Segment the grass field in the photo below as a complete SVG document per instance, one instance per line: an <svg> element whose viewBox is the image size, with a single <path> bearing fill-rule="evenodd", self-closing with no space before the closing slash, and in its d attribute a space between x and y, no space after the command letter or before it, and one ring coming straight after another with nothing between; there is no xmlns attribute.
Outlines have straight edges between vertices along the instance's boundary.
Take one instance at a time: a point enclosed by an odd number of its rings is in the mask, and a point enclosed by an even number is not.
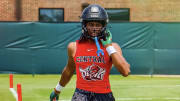
<svg viewBox="0 0 180 101"><path fill-rule="evenodd" d="M117 101L180 101L180 77L155 77L151 78L150 76L132 76L126 77L126 78L119 75L111 75L110 77L111 87L116 100ZM35 75L34 77L31 75L21 75L15 74L14 77L14 87L16 90L16 85L17 83L21 83L22 89L22 96L23 101L49 101L49 96L51 92L56 85L58 81L60 76L58 75ZM7 74L0 74L0 101L15 101L15 99L12 94L9 90L9 75ZM74 91L75 87L76 76L74 75L73 77L66 87L65 87L60 96L60 101L70 101L71 98Z"/></svg>

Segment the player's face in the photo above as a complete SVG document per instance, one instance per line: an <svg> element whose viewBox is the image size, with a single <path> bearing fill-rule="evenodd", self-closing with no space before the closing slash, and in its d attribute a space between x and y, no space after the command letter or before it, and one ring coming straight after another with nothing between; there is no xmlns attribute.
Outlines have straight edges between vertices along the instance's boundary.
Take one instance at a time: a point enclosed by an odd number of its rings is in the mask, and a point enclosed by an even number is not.
<svg viewBox="0 0 180 101"><path fill-rule="evenodd" d="M89 35L93 37L98 36L98 34L100 34L102 28L102 24L98 22L88 22L86 25L87 30Z"/></svg>

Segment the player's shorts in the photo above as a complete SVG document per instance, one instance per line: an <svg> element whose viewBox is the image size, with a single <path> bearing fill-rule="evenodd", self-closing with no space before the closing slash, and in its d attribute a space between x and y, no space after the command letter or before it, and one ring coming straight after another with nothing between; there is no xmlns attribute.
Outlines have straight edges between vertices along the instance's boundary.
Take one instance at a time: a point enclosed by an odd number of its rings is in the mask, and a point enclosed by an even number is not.
<svg viewBox="0 0 180 101"><path fill-rule="evenodd" d="M113 92L107 93L95 93L83 90L76 88L76 89L73 96L71 101L115 101L115 99L112 93Z"/></svg>

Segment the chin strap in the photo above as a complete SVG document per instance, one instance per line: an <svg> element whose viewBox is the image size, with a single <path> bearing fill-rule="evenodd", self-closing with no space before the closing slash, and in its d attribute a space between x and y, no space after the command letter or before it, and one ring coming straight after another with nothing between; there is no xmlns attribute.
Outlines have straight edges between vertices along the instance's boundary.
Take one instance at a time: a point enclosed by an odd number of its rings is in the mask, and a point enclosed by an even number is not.
<svg viewBox="0 0 180 101"><path fill-rule="evenodd" d="M100 56L100 52L104 57L104 52L103 51L100 47L97 37L94 38L97 48L97 56Z"/></svg>

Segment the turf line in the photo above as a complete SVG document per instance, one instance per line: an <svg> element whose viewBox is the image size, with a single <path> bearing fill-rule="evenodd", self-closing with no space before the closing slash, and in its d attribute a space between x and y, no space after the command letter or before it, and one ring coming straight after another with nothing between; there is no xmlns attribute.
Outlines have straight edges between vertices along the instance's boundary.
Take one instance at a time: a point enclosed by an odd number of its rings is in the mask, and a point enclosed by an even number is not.
<svg viewBox="0 0 180 101"><path fill-rule="evenodd" d="M170 100L180 100L180 98L166 97L168 98L117 98L115 99L119 101L132 100L139 100L137 101L142 100L142 101L149 100L157 99Z"/></svg>
<svg viewBox="0 0 180 101"><path fill-rule="evenodd" d="M15 92L14 88L9 88L9 89L12 93L16 100L17 101L18 101L18 99L16 91Z"/></svg>

